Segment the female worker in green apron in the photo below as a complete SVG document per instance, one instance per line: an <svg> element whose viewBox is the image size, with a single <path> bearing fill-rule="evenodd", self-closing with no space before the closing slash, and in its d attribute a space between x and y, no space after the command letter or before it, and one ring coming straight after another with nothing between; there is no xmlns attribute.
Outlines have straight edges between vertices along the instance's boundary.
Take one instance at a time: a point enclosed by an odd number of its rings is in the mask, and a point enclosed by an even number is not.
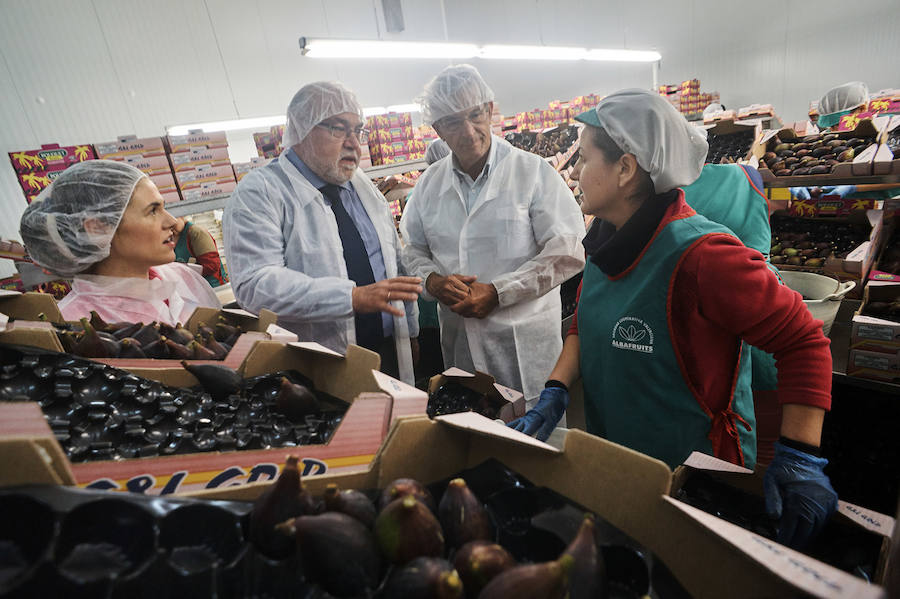
<svg viewBox="0 0 900 599"><path fill-rule="evenodd" d="M583 379L587 431L660 459L673 468L697 450L752 469L755 465L755 434L748 351L750 344L774 354L778 365L778 387L783 409L780 439L765 477L766 502L771 515L780 518L779 541L802 547L836 507L837 498L823 469L827 461L817 455L825 410L830 408L831 368L829 343L797 293L781 284L758 251L745 247L729 229L698 214L686 204L681 188L699 177L708 148L706 141L662 96L642 90L625 90L606 97L594 109L576 118L587 125L581 135L579 161L573 174L583 192L583 211L603 220L584 241L588 253L574 326L536 406L509 426L544 439L549 435L568 405L568 385Z"/></svg>
<svg viewBox="0 0 900 599"><path fill-rule="evenodd" d="M212 287L223 285L227 280L225 270L212 235L205 229L179 216L175 229L177 240L174 250L176 262L188 263L192 257L203 269L202 274Z"/></svg>

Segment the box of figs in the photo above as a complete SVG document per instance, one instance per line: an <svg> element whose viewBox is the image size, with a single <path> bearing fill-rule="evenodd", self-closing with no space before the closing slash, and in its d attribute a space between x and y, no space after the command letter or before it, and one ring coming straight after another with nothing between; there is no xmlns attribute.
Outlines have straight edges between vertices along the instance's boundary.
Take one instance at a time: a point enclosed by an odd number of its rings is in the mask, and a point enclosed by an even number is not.
<svg viewBox="0 0 900 599"><path fill-rule="evenodd" d="M496 383L492 376L479 372L473 374L458 368L453 367L430 379L427 413L430 417L469 411L476 412L488 418L509 422L525 414L525 396L520 392Z"/></svg>
<svg viewBox="0 0 900 599"><path fill-rule="evenodd" d="M374 371L378 365L378 354L350 345L345 357L315 344L262 341L253 348L240 373L221 364L184 362L180 371L171 368L128 371L77 356L22 346L0 344L0 481L38 482L55 481L89 488L166 495L272 479L287 453L299 454L303 473L308 476L358 470L368 465L383 440L395 407L399 415L424 412L426 394Z"/></svg>

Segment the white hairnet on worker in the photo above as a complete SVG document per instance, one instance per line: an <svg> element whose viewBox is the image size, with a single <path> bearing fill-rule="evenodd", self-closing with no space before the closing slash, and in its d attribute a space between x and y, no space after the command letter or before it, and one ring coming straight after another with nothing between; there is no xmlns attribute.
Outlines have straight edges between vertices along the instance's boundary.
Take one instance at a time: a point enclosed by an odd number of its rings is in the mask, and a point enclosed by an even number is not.
<svg viewBox="0 0 900 599"><path fill-rule="evenodd" d="M344 112L357 113L363 121L362 108L354 93L338 82L321 81L305 85L294 95L288 107L286 125L282 140L282 147L289 148L301 142L317 124L328 118Z"/></svg>
<svg viewBox="0 0 900 599"><path fill-rule="evenodd" d="M481 76L477 69L471 65L464 64L447 67L426 84L422 94L416 98L416 102L421 105L424 123L431 124L445 117L490 102L494 100L494 93Z"/></svg>
<svg viewBox="0 0 900 599"><path fill-rule="evenodd" d="M866 84L862 82L857 81L855 82L849 82L833 88L827 92L818 102L818 110L821 115L830 114L855 108L863 104L867 103L869 99L868 88Z"/></svg>
<svg viewBox="0 0 900 599"><path fill-rule="evenodd" d="M64 277L71 277L109 256L111 241L117 229L137 183L148 175L129 164L109 160L91 160L74 165L67 169L43 191L25 211L20 222L20 233L30 257L40 266Z"/></svg>
<svg viewBox="0 0 900 599"><path fill-rule="evenodd" d="M450 154L451 152L449 145L441 139L438 138L432 141L427 148L425 155L425 160L428 166Z"/></svg>
<svg viewBox="0 0 900 599"><path fill-rule="evenodd" d="M648 172L653 182L656 193L663 193L680 186L687 185L698 179L708 152L708 144L703 134L686 120L670 103L657 93L639 89L626 89L607 96L593 109L577 116L577 120L605 130L620 149L635 156L640 167Z"/></svg>

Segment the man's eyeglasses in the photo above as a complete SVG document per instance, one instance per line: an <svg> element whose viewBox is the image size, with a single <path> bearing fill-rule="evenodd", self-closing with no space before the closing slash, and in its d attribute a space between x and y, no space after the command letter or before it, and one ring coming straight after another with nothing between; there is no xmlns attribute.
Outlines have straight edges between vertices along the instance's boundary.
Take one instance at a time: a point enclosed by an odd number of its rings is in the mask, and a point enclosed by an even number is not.
<svg viewBox="0 0 900 599"><path fill-rule="evenodd" d="M337 124L319 123L315 126L328 130L333 138L344 140L354 136L360 143L367 143L368 130L361 126L351 128L342 124Z"/></svg>
<svg viewBox="0 0 900 599"><path fill-rule="evenodd" d="M450 134L458 133L462 130L465 122L468 121L474 125L478 126L483 125L489 121L490 117L489 105L485 104L470 111L468 115L461 117L454 116L450 117L445 117L434 123L437 127Z"/></svg>

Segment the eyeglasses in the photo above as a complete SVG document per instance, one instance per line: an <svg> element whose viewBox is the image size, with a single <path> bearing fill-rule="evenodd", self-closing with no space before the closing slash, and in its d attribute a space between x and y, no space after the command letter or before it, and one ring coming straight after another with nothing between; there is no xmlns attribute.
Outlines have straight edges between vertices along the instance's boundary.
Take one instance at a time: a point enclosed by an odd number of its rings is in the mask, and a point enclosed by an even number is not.
<svg viewBox="0 0 900 599"><path fill-rule="evenodd" d="M315 126L328 130L333 137L340 140L349 139L351 136L356 138L361 143L367 143L368 130L361 126L351 128L342 124L335 124L319 123Z"/></svg>
<svg viewBox="0 0 900 599"><path fill-rule="evenodd" d="M462 130L465 123L467 121L477 126L483 125L489 121L490 117L489 105L485 104L472 110L469 114L463 117L444 117L433 124L439 128L450 134L458 133Z"/></svg>

